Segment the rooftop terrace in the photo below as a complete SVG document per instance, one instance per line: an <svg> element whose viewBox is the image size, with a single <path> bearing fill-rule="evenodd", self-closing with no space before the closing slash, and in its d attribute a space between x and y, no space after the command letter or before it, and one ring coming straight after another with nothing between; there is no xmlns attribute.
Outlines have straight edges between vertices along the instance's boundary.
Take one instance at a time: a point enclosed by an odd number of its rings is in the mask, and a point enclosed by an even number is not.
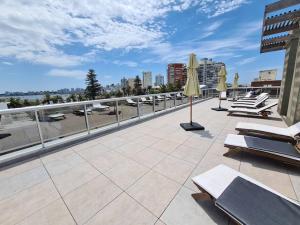
<svg viewBox="0 0 300 225"><path fill-rule="evenodd" d="M178 123L187 121L189 114L188 107L147 121L65 149L54 152L0 170L0 224L39 224L100 224L111 225L116 224L129 225L154 224L159 225L230 224L228 217L219 210L210 201L197 202L190 195L198 191L191 181L191 177L199 174L221 163L252 177L294 200L300 201L300 171L296 168L287 166L278 162L244 153L237 154L232 157L222 156L227 150L223 145L226 135L230 133L236 133L235 128L237 122L243 121L260 123L282 127L286 126L275 112L272 117L266 119L232 116L227 116L227 112L217 112L209 109L218 105L218 99L212 99L194 105L193 110L194 120L205 126L206 130L198 132L185 132ZM223 106L229 106L230 102L222 102Z"/></svg>

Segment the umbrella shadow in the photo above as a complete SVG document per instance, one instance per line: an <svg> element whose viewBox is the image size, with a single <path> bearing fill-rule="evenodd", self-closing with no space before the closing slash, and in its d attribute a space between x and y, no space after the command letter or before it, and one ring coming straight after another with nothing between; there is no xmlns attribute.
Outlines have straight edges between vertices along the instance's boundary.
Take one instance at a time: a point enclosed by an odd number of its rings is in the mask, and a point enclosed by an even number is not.
<svg viewBox="0 0 300 225"><path fill-rule="evenodd" d="M6 138L12 135L9 133L2 133L4 134L0 134L0 139Z"/></svg>
<svg viewBox="0 0 300 225"><path fill-rule="evenodd" d="M193 133L198 135L204 138L213 139L214 137L210 131L208 130L204 130L198 131L200 130L196 131L192 131Z"/></svg>

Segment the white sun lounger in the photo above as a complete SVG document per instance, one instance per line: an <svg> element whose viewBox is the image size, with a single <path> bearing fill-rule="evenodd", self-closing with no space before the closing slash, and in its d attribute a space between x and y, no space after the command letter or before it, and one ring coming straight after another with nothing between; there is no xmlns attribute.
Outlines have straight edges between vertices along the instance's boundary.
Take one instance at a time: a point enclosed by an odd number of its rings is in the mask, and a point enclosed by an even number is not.
<svg viewBox="0 0 300 225"><path fill-rule="evenodd" d="M152 101L148 100L144 97L141 97L141 102L143 103L150 104L154 103Z"/></svg>
<svg viewBox="0 0 300 225"><path fill-rule="evenodd" d="M133 101L132 99L126 99L127 105L133 106L137 106L138 103Z"/></svg>
<svg viewBox="0 0 300 225"><path fill-rule="evenodd" d="M295 138L296 136L300 136L300 122L297 123L289 127L285 128L272 126L261 124L253 123L239 122L236 126L236 130L240 132L240 134L245 134L253 136L260 136L275 139L287 141L295 143Z"/></svg>
<svg viewBox="0 0 300 225"><path fill-rule="evenodd" d="M165 100L163 99L165 98L160 95L155 96L158 98L155 100L161 101Z"/></svg>
<svg viewBox="0 0 300 225"><path fill-rule="evenodd" d="M92 110L100 110L98 111L105 110L109 110L110 108L110 107L106 105L102 105L99 101L98 103L93 103Z"/></svg>
<svg viewBox="0 0 300 225"><path fill-rule="evenodd" d="M252 225L256 224L273 225L275 220L277 224L285 225L292 224L298 224L300 215L300 207L299 203L285 196L263 184L254 179L243 174L227 166L221 164L197 176L192 178L193 183L201 190L201 193L191 194L197 200L202 200L211 199L215 204L215 206L224 212L232 219L239 224Z"/></svg>
<svg viewBox="0 0 300 225"><path fill-rule="evenodd" d="M271 114L271 112L267 110L273 107L278 104L277 100L276 102L271 103L263 107L255 109L245 108L232 108L228 109L228 115L231 115L235 113L241 113L253 115L262 115L264 117L268 117L269 114Z"/></svg>
<svg viewBox="0 0 300 225"><path fill-rule="evenodd" d="M237 102L233 103L231 107L249 108L256 108L262 104L264 104L264 102L270 97L266 95L255 102L253 103L247 103Z"/></svg>
<svg viewBox="0 0 300 225"><path fill-rule="evenodd" d="M65 114L61 113L54 113L56 114L52 114L48 115L48 119L49 118L52 120L58 120L65 119L66 118Z"/></svg>
<svg viewBox="0 0 300 225"><path fill-rule="evenodd" d="M282 162L295 165L300 167L300 153L297 151L295 146L290 143L286 142L279 141L266 139L258 137L248 136L242 135L228 134L224 142L224 146L230 149L224 156L229 156L232 152L241 151L248 152L253 154L257 154L261 156L268 157L273 159L282 161Z"/></svg>
<svg viewBox="0 0 300 225"><path fill-rule="evenodd" d="M269 96L269 94L267 93L263 93L261 94L255 98L249 99L244 99L238 100L234 103L236 104L243 103L254 103L267 96Z"/></svg>
<svg viewBox="0 0 300 225"><path fill-rule="evenodd" d="M253 96L253 93L255 92L251 92L250 96L246 97L246 96L240 99L241 101L246 100L251 100L249 101L253 100L257 100L260 96L261 97L266 94L268 93L262 93L256 96Z"/></svg>

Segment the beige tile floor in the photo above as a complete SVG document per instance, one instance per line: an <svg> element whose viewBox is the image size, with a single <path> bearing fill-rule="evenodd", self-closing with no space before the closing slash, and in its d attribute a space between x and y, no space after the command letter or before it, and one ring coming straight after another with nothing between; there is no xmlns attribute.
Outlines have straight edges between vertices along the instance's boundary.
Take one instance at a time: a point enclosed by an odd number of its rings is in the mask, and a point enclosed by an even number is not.
<svg viewBox="0 0 300 225"><path fill-rule="evenodd" d="M179 127L179 123L188 121L189 112L187 108L129 127L81 144L5 168L0 170L0 224L60 225L71 224L124 225L169 225L230 224L228 217L221 212L210 202L197 202L190 196L198 189L191 183L191 178L221 163L240 171L254 178L298 202L300 198L300 169L289 167L280 163L246 154L238 154L232 157L224 157L223 153L227 151L223 144L225 138L228 133L236 133L234 129L237 122L244 121L261 123L283 127L285 126L276 113L269 120L254 118L227 116L227 112L216 112L209 109L218 105L217 99L212 99L198 104L193 107L194 120L205 126L207 130L199 132L185 132ZM223 105L228 107L231 103L223 101Z"/></svg>

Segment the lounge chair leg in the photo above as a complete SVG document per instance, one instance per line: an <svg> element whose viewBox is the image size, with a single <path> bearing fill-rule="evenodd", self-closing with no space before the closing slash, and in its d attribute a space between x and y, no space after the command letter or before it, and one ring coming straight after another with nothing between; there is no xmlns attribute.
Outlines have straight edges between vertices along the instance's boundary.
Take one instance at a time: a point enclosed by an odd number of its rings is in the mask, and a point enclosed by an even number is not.
<svg viewBox="0 0 300 225"><path fill-rule="evenodd" d="M202 192L200 193L195 193L191 195L196 201L201 201L210 200L212 199L210 195L208 193Z"/></svg>
<svg viewBox="0 0 300 225"><path fill-rule="evenodd" d="M228 152L224 153L223 156L227 157L237 152L231 149L229 149Z"/></svg>

